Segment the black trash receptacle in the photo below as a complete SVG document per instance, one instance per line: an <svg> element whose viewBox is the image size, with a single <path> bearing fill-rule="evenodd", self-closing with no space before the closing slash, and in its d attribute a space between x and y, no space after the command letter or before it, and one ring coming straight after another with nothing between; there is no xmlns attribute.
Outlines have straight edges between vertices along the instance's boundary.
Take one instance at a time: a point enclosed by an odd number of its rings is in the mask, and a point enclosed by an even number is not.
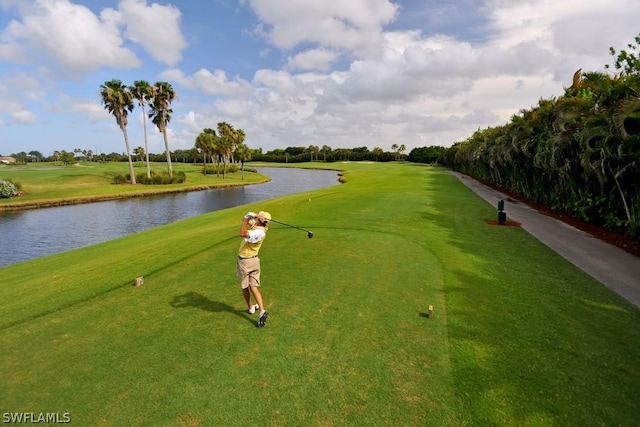
<svg viewBox="0 0 640 427"><path fill-rule="evenodd" d="M507 218L506 212L502 211L498 212L498 221L501 225L505 223L506 221L506 216Z"/></svg>

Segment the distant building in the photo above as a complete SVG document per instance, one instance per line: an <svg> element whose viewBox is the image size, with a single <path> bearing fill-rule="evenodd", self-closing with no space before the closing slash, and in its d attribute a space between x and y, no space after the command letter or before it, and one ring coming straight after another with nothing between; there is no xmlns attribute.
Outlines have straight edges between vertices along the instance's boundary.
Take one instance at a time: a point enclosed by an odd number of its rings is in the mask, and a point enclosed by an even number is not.
<svg viewBox="0 0 640 427"><path fill-rule="evenodd" d="M0 163L7 164L12 164L16 163L16 159L12 157L6 157L0 156Z"/></svg>

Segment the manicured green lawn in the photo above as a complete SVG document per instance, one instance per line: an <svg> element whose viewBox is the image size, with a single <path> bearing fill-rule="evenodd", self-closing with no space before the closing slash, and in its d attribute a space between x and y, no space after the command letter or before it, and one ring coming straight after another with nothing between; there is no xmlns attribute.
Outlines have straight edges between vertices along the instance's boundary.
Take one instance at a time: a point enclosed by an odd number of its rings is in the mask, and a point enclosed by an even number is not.
<svg viewBox="0 0 640 427"><path fill-rule="evenodd" d="M0 268L0 412L68 412L77 425L194 425L359 426L472 425L529 426L636 425L640 378L640 311L518 228L486 225L496 212L444 169L408 164L332 164L345 170L346 184L203 215L80 250ZM262 250L263 292L270 316L266 328L255 328L256 316L247 314L234 274L240 219L247 210L268 210L279 220L313 230L314 238L309 240L304 232L273 224ZM145 276L143 287L132 286L136 276ZM426 318L427 306L434 305L434 317Z"/></svg>
<svg viewBox="0 0 640 427"><path fill-rule="evenodd" d="M261 174L245 172L243 177L241 170L224 176L214 174L202 175L202 166L177 162L172 163L174 173L181 171L185 173L187 178L184 183L168 185L147 185L113 184L113 178L117 175L124 175L128 173L128 163L124 162L81 162L71 166L49 163L31 163L27 165L0 165L0 179L4 180L9 179L20 186L25 195L15 198L0 198L0 210L22 205L37 203L41 205L61 203L63 201L76 203L93 199L105 199L147 194L156 194L166 192L184 191L193 188L240 185L263 182L266 178ZM151 170L158 173L167 173L166 163L152 163ZM135 174L146 174L146 164L138 161L135 165Z"/></svg>

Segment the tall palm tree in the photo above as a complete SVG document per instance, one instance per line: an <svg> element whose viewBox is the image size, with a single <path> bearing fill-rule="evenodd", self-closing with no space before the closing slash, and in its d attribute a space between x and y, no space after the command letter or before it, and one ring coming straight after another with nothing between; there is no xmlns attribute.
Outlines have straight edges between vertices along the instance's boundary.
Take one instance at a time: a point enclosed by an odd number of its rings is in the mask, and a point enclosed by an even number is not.
<svg viewBox="0 0 640 427"><path fill-rule="evenodd" d="M236 139L235 132L233 126L225 122L221 122L217 124L218 136L218 144L220 152L223 162L223 179L227 178L226 177L227 164L233 152L234 143L235 137Z"/></svg>
<svg viewBox="0 0 640 427"><path fill-rule="evenodd" d="M206 157L207 159L206 143L205 138L206 140L206 135L203 134L205 133L200 133L196 138L195 142L194 147L198 150L203 154L203 175L207 175L206 166Z"/></svg>
<svg viewBox="0 0 640 427"><path fill-rule="evenodd" d="M306 154L307 153L309 153L310 159L310 161L314 161L314 159L317 160L317 153L319 152L319 148L317 146L311 145L305 149Z"/></svg>
<svg viewBox="0 0 640 427"><path fill-rule="evenodd" d="M384 153L383 149L379 147L375 147L372 151L373 155L375 156L375 160L378 161L378 158L384 154ZM317 161L317 156L316 159Z"/></svg>
<svg viewBox="0 0 640 427"><path fill-rule="evenodd" d="M171 119L171 115L173 112L170 106L173 101L176 97L176 93L170 84L166 82L156 82L153 88L153 96L150 107L149 117L163 135L169 176L172 177L173 175L171 160L171 154L169 148L167 136L167 126Z"/></svg>
<svg viewBox="0 0 640 427"><path fill-rule="evenodd" d="M210 154L212 163L215 165L216 173L216 177L220 177L220 164L222 157L222 146L220 142L220 138L213 129L205 129L210 131L210 136L208 139L208 151Z"/></svg>
<svg viewBox="0 0 640 427"><path fill-rule="evenodd" d="M243 144L246 138L246 135L243 129L237 128L233 133L233 147L234 153L235 153L238 147Z"/></svg>
<svg viewBox="0 0 640 427"><path fill-rule="evenodd" d="M321 147L321 151L323 154L323 159L326 163L326 158L327 152L331 152L332 151L331 147L327 145L323 145L322 149Z"/></svg>
<svg viewBox="0 0 640 427"><path fill-rule="evenodd" d="M151 178L148 143L147 136L145 104L149 102L152 98L153 93L153 89L147 81L140 80L134 81L134 85L129 87L129 90L142 109L144 137L144 151L146 155L146 160L147 178Z"/></svg>
<svg viewBox="0 0 640 427"><path fill-rule="evenodd" d="M133 152L136 157L141 160L142 156L146 153L145 152L144 148L139 146L139 147L134 148Z"/></svg>
<svg viewBox="0 0 640 427"><path fill-rule="evenodd" d="M313 156L315 159L315 161L318 161L318 154L320 150L318 146L314 145L311 145L309 148L311 149Z"/></svg>
<svg viewBox="0 0 640 427"><path fill-rule="evenodd" d="M128 113L132 111L134 107L133 100L133 95L120 80L114 79L100 86L100 94L105 109L114 116L118 125L123 132L129 164L131 183L136 185L136 180L131 155L129 142L126 127L128 123Z"/></svg>
<svg viewBox="0 0 640 427"><path fill-rule="evenodd" d="M205 128L198 136L195 143L195 148L199 149L203 154L203 172L206 176L206 160L207 156L211 156L212 160L212 164L214 161L214 157L216 149L216 140L217 136L215 130L209 128Z"/></svg>
<svg viewBox="0 0 640 427"><path fill-rule="evenodd" d="M242 143L236 147L235 151L235 155L238 160L241 164L241 176L244 181L244 163L251 160L251 151L246 144Z"/></svg>

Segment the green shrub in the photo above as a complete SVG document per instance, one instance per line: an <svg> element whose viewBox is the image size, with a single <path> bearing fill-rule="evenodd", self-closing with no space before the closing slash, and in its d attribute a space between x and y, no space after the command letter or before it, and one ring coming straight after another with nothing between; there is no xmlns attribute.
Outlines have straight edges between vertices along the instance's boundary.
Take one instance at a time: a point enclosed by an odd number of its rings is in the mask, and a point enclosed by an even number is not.
<svg viewBox="0 0 640 427"><path fill-rule="evenodd" d="M171 183L182 183L186 182L186 176L185 172L181 171L178 171L177 173L176 171L171 179Z"/></svg>
<svg viewBox="0 0 640 427"><path fill-rule="evenodd" d="M118 174L114 176L113 180L113 184L123 184L128 182L128 175L126 176L119 174Z"/></svg>
<svg viewBox="0 0 640 427"><path fill-rule="evenodd" d="M10 198L18 196L19 192L18 187L13 183L7 180L0 180L0 198Z"/></svg>
<svg viewBox="0 0 640 427"><path fill-rule="evenodd" d="M136 182L145 185L164 185L171 184L182 183L186 182L186 174L182 171L174 172L173 177L169 177L167 172L158 173L153 171L151 173L151 178L147 177L146 173L142 173L136 174Z"/></svg>
<svg viewBox="0 0 640 427"><path fill-rule="evenodd" d="M223 174L223 164L218 165L208 164L206 167L206 174L218 174L216 173ZM226 174L239 172L242 169L236 164L228 164L226 170ZM257 172L257 170L249 168L245 168L245 172ZM204 168L203 171L204 174Z"/></svg>

